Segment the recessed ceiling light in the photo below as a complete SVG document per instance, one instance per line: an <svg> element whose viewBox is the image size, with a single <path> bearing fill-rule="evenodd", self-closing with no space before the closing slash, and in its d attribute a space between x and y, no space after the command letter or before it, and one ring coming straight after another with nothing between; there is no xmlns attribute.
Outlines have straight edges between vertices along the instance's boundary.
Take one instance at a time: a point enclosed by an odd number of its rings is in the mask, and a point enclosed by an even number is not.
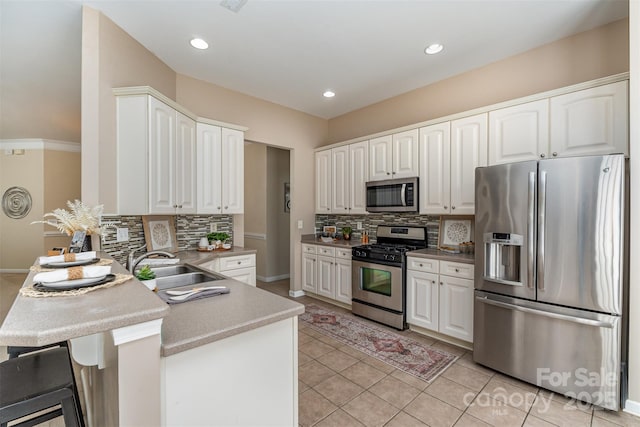
<svg viewBox="0 0 640 427"><path fill-rule="evenodd" d="M198 38L195 38L191 40L190 43L194 48L203 50L208 48L208 43L202 39Z"/></svg>
<svg viewBox="0 0 640 427"><path fill-rule="evenodd" d="M326 98L331 98L335 96L335 93L332 91L328 90L324 92L323 95Z"/></svg>
<svg viewBox="0 0 640 427"><path fill-rule="evenodd" d="M442 51L443 49L443 45L436 43L429 45L425 50L425 54L431 55L436 54Z"/></svg>

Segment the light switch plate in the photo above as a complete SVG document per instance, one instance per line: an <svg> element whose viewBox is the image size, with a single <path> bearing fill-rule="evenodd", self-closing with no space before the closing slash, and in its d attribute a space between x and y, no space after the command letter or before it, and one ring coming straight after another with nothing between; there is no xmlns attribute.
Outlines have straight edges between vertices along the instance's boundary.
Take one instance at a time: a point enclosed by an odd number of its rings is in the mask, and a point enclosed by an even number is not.
<svg viewBox="0 0 640 427"><path fill-rule="evenodd" d="M361 221L357 221L357 224L356 229L361 230L362 228L362 223Z"/></svg>
<svg viewBox="0 0 640 427"><path fill-rule="evenodd" d="M129 240L129 232L128 228L117 228L117 242L124 242Z"/></svg>
<svg viewBox="0 0 640 427"><path fill-rule="evenodd" d="M217 223L210 223L210 233L218 232L217 231Z"/></svg>
<svg viewBox="0 0 640 427"><path fill-rule="evenodd" d="M297 228L299 229L303 229L303 220L298 220L297 223Z"/></svg>

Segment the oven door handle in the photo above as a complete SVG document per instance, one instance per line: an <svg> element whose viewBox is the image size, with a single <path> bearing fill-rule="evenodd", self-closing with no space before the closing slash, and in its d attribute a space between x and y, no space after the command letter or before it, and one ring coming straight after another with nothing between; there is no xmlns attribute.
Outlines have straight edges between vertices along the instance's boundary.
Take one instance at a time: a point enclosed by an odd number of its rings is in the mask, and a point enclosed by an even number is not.
<svg viewBox="0 0 640 427"><path fill-rule="evenodd" d="M402 206L407 206L406 203L406 198L405 196L406 192L406 188L407 184L402 184L401 193L401 200Z"/></svg>

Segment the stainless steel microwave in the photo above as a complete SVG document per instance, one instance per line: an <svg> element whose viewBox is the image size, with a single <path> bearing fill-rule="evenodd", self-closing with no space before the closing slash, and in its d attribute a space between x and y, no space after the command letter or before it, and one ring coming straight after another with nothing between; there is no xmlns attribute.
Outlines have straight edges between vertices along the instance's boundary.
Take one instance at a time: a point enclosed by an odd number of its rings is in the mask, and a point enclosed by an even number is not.
<svg viewBox="0 0 640 427"><path fill-rule="evenodd" d="M387 180L377 181L370 181L366 183L366 198L367 202L366 209L369 212L418 212L418 176L412 178Z"/></svg>

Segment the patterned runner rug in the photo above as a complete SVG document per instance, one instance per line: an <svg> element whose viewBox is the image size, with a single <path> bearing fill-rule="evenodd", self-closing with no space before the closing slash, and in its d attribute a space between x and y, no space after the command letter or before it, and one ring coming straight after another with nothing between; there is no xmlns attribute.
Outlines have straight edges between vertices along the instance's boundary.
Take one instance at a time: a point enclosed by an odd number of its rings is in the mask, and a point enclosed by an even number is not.
<svg viewBox="0 0 640 427"><path fill-rule="evenodd" d="M340 314L314 304L309 304L299 319L315 330L353 347L394 367L428 382L433 380L458 358L456 356L442 350L433 348L414 340L406 338L398 334L383 329L375 324L364 321L350 314Z"/></svg>

